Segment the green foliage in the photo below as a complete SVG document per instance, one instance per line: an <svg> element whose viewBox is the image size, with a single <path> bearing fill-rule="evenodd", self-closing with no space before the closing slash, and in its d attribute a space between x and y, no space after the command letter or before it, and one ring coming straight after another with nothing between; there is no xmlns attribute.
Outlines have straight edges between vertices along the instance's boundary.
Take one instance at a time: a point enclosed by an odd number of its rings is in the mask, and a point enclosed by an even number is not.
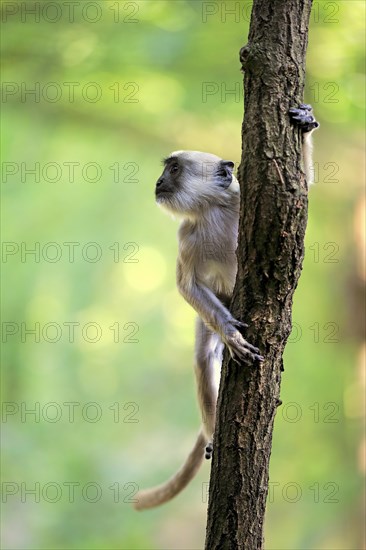
<svg viewBox="0 0 366 550"><path fill-rule="evenodd" d="M202 149L239 161L242 99L238 52L247 38L250 2L145 1L131 2L76 2L72 17L69 6L30 2L3 2L3 164L3 193L3 278L9 290L3 294L3 393L3 548L137 549L200 548L204 539L208 464L180 498L161 509L137 515L130 503L136 488L163 481L176 470L192 446L199 423L192 372L194 314L175 290L176 225L154 205L154 184L161 170L159 159L174 149ZM360 290L364 275L360 270L363 248L360 228L364 91L362 48L364 2L314 2L308 54L306 101L312 103L321 127L315 138L316 185L311 191L306 261L294 305L294 329L286 350L281 405L276 418L266 531L267 549L361 548L361 377ZM25 332L39 324L39 336ZM35 487L36 496L26 492Z"/></svg>

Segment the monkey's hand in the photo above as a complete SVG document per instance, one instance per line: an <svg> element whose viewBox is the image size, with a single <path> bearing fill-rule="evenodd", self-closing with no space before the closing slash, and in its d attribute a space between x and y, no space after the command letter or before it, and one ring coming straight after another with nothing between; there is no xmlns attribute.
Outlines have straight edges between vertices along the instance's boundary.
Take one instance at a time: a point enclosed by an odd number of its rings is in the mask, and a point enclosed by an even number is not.
<svg viewBox="0 0 366 550"><path fill-rule="evenodd" d="M247 342L237 328L249 326L237 320L227 323L225 333L223 340L229 351L232 358L235 362L239 363L238 358L241 362L247 359L255 360L261 362L265 359L259 353L259 349Z"/></svg>
<svg viewBox="0 0 366 550"><path fill-rule="evenodd" d="M307 104L300 104L299 108L290 108L289 113L291 121L299 127L302 131L304 133L310 132L319 127L319 123L315 119L312 113L312 109L311 105Z"/></svg>

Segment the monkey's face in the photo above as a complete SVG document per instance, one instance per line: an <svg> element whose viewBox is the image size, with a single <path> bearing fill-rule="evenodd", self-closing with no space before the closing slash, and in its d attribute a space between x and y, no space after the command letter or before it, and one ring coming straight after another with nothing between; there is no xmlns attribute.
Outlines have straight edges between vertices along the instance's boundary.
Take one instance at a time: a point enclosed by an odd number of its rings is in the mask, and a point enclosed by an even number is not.
<svg viewBox="0 0 366 550"><path fill-rule="evenodd" d="M233 173L234 165L233 161L225 161L212 154L195 151L177 151L164 160L164 170L157 182L155 193L157 203L172 213L193 216L202 213L204 209L216 205L225 205L235 194L236 198L239 193L239 185Z"/></svg>

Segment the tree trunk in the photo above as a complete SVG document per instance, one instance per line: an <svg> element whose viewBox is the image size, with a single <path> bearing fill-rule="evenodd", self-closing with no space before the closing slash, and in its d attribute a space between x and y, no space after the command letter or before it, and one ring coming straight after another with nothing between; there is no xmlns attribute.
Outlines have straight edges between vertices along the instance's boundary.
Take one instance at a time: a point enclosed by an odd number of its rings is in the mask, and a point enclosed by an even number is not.
<svg viewBox="0 0 366 550"><path fill-rule="evenodd" d="M265 360L262 364L245 363L238 365L225 354L221 378L210 488L206 545L206 550L257 550L263 548L263 529L274 418L279 401L283 349L291 330L291 310L293 295L300 275L304 253L304 237L307 220L307 188L301 165L301 133L289 123L288 109L302 103L305 74L305 61L311 0L254 0L248 45L240 51L244 71L245 113L242 131L242 156L238 174L241 187L241 213L238 244L238 274L231 307L235 317L250 324L244 335L248 341L258 346Z"/></svg>

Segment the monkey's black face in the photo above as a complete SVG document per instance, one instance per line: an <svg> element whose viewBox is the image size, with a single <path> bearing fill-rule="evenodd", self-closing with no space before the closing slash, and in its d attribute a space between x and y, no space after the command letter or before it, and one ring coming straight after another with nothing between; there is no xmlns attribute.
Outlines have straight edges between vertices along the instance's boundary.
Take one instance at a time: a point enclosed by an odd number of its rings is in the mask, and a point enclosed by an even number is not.
<svg viewBox="0 0 366 550"><path fill-rule="evenodd" d="M162 174L158 180L156 184L155 193L156 198L158 202L162 202L170 197L180 189L179 179L182 169L177 159L171 157L165 161L165 168Z"/></svg>

